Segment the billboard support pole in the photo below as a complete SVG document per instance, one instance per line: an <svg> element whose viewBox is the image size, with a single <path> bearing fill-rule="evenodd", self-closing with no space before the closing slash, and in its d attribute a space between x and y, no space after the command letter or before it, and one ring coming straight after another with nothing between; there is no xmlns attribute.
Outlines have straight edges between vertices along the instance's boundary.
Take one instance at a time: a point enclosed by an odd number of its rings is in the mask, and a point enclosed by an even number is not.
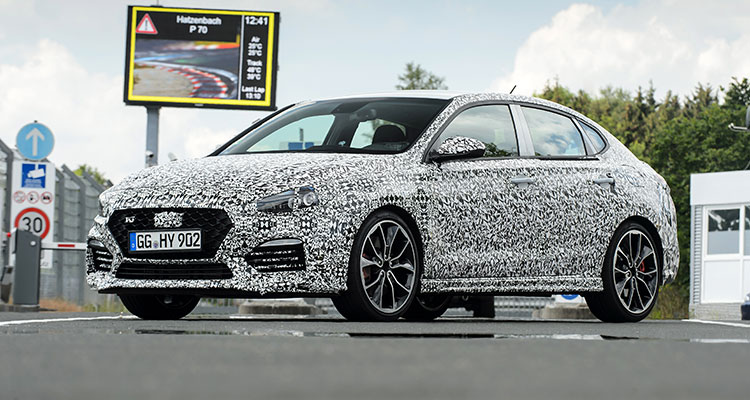
<svg viewBox="0 0 750 400"><path fill-rule="evenodd" d="M147 116L147 133L146 140L145 163L146 168L156 166L158 163L158 148L159 126L159 115L160 107L156 106L146 106Z"/></svg>

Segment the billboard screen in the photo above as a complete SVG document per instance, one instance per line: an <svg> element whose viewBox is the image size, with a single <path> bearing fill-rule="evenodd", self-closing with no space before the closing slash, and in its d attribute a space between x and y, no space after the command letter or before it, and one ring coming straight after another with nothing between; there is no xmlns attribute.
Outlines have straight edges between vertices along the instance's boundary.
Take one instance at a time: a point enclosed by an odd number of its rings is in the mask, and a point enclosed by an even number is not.
<svg viewBox="0 0 750 400"><path fill-rule="evenodd" d="M128 16L124 97L126 105L188 106L266 110L276 110L275 99L278 49L279 13L273 12L239 11L128 6Z"/></svg>

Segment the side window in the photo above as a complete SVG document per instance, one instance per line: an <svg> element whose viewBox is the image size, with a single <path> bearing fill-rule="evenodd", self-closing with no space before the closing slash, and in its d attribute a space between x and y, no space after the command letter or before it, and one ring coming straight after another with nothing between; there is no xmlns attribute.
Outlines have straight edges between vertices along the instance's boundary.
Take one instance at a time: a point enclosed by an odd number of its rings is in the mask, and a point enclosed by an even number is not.
<svg viewBox="0 0 750 400"><path fill-rule="evenodd" d="M580 133L571 119L567 117L556 113L529 107L522 107L523 112L529 129L536 156L582 156L586 154L582 138Z"/></svg>
<svg viewBox="0 0 750 400"><path fill-rule="evenodd" d="M436 142L437 146L450 137L462 136L477 139L484 143L486 147L484 157L498 157L519 156L515 130L509 107L505 105L485 105L471 108L464 111L455 118L446 128Z"/></svg>
<svg viewBox="0 0 750 400"><path fill-rule="evenodd" d="M328 132L334 121L334 115L318 115L301 119L279 129L275 134L267 136L259 141L250 148L254 151L303 150L316 145L321 145L327 136Z"/></svg>
<svg viewBox="0 0 750 400"><path fill-rule="evenodd" d="M593 128L585 123L580 122L581 127L582 127L585 134L586 134L593 146L594 153L598 153L602 151L606 146L606 144L600 134Z"/></svg>

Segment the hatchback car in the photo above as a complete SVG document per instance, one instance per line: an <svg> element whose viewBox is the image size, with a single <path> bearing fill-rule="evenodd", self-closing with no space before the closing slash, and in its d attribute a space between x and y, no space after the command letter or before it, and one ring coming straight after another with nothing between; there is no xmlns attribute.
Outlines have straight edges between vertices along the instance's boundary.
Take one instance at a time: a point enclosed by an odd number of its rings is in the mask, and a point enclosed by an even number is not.
<svg viewBox="0 0 750 400"><path fill-rule="evenodd" d="M298 103L284 108L257 122L205 158L170 163L135 173L100 195L101 210L88 236L87 282L102 293L117 293L131 313L146 319L181 318L193 310L200 297L330 297L342 315L352 320L434 319L443 313L454 295L537 295L558 293L583 294L593 314L605 321L636 321L645 317L655 305L660 286L673 280L679 267L675 212L666 182L597 123L572 110L546 100L512 95L406 91Z"/></svg>

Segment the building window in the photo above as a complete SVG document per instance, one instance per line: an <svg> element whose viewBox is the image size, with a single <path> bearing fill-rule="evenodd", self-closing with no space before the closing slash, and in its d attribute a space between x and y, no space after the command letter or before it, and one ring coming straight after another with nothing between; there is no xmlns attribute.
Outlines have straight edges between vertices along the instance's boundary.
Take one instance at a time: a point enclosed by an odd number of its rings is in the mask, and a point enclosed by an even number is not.
<svg viewBox="0 0 750 400"><path fill-rule="evenodd" d="M744 234L744 251L745 255L750 255L750 205L745 206L744 229L745 229Z"/></svg>
<svg viewBox="0 0 750 400"><path fill-rule="evenodd" d="M740 208L734 208L732 209L716 209L708 211L708 219L707 254L711 255L722 254L738 254L740 251L739 247L740 229Z"/></svg>

